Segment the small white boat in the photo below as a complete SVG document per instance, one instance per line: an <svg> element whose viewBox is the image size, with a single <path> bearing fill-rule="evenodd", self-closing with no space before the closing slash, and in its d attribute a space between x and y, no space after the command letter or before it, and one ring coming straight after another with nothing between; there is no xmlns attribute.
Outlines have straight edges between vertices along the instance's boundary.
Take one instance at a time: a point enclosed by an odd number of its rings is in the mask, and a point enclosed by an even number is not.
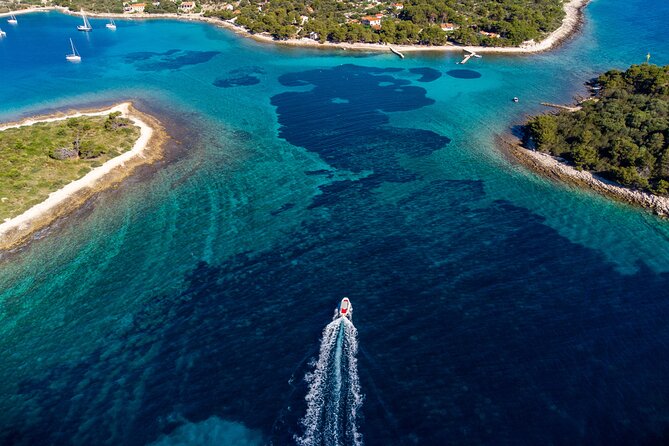
<svg viewBox="0 0 669 446"><path fill-rule="evenodd" d="M81 61L81 57L76 50L76 49L71 38L68 40L70 40L72 52L71 54L66 55L66 60L72 62L79 62Z"/></svg>
<svg viewBox="0 0 669 446"><path fill-rule="evenodd" d="M1 29L0 30L0 38L4 37L6 36L6 32Z"/></svg>
<svg viewBox="0 0 669 446"><path fill-rule="evenodd" d="M351 320L352 310L352 306L350 300L346 297L344 297L341 302L340 304L339 311L339 317L346 317Z"/></svg>
<svg viewBox="0 0 669 446"><path fill-rule="evenodd" d="M110 18L110 22L105 25L107 29L114 30L116 30L116 25L112 18Z"/></svg>
<svg viewBox="0 0 669 446"><path fill-rule="evenodd" d="M16 15L11 14L9 19L7 21L9 24L16 25L18 22L15 16Z"/></svg>
<svg viewBox="0 0 669 446"><path fill-rule="evenodd" d="M82 9L83 25L76 26L79 31L89 32L93 29L85 14Z"/></svg>
<svg viewBox="0 0 669 446"><path fill-rule="evenodd" d="M515 103L518 103L519 102L519 98L518 97L515 97L511 100Z"/></svg>

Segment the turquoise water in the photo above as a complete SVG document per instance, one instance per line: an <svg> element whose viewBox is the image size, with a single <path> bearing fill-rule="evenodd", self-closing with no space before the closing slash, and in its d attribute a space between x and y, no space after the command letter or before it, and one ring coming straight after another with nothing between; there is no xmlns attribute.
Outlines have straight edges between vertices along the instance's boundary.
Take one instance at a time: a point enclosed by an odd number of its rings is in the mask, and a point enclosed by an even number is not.
<svg viewBox="0 0 669 446"><path fill-rule="evenodd" d="M342 295L353 300L360 347L358 367L364 401L358 428L366 444L620 444L667 442L669 406L666 355L669 349L669 225L646 212L540 178L505 160L493 140L529 114L543 111L538 102L570 102L574 94L585 94L582 83L605 69L642 62L650 50L654 63L669 64L669 47L663 32L669 13L667 2L595 0L588 7L586 25L576 38L552 53L523 57L488 56L459 68L456 55L411 55L402 61L391 55L267 47L204 24L167 21L119 21L116 33L94 20L92 34L76 33L77 18L54 13L23 15L0 43L0 119L4 121L46 111L127 100L164 118L173 137L167 160L142 172L56 226L50 234L0 262L0 440L9 444L222 444L292 443L306 409L304 380L318 351L320 335ZM76 66L63 61L71 36L84 60ZM448 73L465 67L470 73Z"/></svg>

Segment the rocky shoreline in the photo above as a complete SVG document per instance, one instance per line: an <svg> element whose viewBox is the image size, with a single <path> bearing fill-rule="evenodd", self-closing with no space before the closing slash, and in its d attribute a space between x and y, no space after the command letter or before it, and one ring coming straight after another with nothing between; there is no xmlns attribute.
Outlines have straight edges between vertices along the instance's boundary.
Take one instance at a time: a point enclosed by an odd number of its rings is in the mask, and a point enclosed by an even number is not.
<svg viewBox="0 0 669 446"><path fill-rule="evenodd" d="M660 217L669 218L669 197L660 196L638 190L627 188L619 184L597 176L589 172L577 169L569 164L564 160L550 155L525 148L519 142L499 137L498 144L511 160L515 161L541 175L559 181L590 189L617 201L648 209Z"/></svg>

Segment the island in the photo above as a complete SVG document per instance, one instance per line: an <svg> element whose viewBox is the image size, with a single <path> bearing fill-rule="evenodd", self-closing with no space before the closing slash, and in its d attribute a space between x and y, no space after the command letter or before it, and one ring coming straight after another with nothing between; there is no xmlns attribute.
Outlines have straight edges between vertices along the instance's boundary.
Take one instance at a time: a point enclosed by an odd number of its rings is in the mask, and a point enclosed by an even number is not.
<svg viewBox="0 0 669 446"><path fill-rule="evenodd" d="M617 198L645 206L664 216L669 216L669 66L662 67L647 63L632 66L625 71L611 70L590 81L592 96L574 107L568 107L556 113L534 116L524 126L524 145L527 150L513 150L519 159L536 170L583 184Z"/></svg>
<svg viewBox="0 0 669 446"><path fill-rule="evenodd" d="M154 161L161 156L161 148L165 138L161 124L156 118L140 112L129 103L124 103L103 109L71 112L32 118L15 123L0 125L0 251L20 245L34 233L76 208L96 193L117 183L131 173L137 166Z"/></svg>
<svg viewBox="0 0 669 446"><path fill-rule="evenodd" d="M587 0L409 0L405 1L377 0L308 1L304 0L254 0L158 1L135 3L104 0L44 0L39 7L31 7L30 3L20 3L28 11L56 8L66 13L79 14L85 10L89 16L124 18L170 18L207 21L261 41L303 46L333 46L344 49L389 50L388 45L399 46L402 51L438 50L459 51L466 47L482 52L530 53L548 50L572 34L580 22Z"/></svg>

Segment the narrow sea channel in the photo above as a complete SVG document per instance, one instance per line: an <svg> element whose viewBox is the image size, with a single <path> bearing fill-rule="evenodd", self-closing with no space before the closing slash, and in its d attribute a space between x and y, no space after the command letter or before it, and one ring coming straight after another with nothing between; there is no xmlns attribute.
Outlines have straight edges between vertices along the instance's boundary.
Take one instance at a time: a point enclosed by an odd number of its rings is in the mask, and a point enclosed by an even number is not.
<svg viewBox="0 0 669 446"><path fill-rule="evenodd" d="M586 91L582 83L605 70L643 62L648 51L656 64L669 64L666 30L669 6L665 0L595 0L586 8L586 23L576 37L552 53L521 57L486 56L458 67L458 55L391 55L274 47L259 44L206 24L165 20L119 21L116 33L105 29L103 20L92 19L93 33L76 33L77 18L53 12L24 15L0 42L0 121L51 111L129 99L174 125L169 159L111 191L22 251L0 259L0 444L160 445L175 444L291 444L302 434L308 384L304 379L318 357L323 333L343 295L352 299L357 337L341 338L342 346L355 345L362 406L354 422L366 445L410 445L663 444L669 441L669 223L644 211L538 177L509 162L495 146L495 138L528 115L545 111L539 102L567 103ZM84 60L76 65L64 62L71 36Z"/></svg>

